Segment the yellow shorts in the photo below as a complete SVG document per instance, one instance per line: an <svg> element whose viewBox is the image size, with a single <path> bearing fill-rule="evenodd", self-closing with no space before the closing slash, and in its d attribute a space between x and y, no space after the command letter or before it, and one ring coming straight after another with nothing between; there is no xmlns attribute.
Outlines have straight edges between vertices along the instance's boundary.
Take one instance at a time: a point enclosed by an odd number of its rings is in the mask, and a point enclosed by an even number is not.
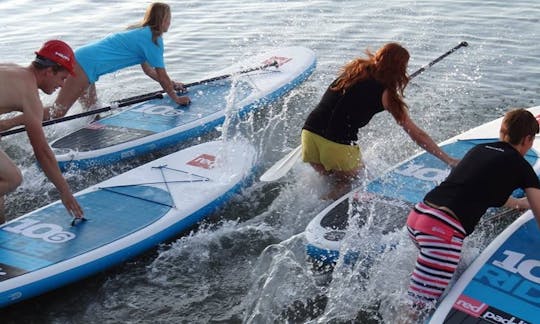
<svg viewBox="0 0 540 324"><path fill-rule="evenodd" d="M323 137L304 129L303 129L301 134L302 148L302 160L305 162L320 164L324 166L325 170L342 171L353 171L359 169L361 165L361 157L360 148L356 145L349 145L341 144L328 140Z"/></svg>

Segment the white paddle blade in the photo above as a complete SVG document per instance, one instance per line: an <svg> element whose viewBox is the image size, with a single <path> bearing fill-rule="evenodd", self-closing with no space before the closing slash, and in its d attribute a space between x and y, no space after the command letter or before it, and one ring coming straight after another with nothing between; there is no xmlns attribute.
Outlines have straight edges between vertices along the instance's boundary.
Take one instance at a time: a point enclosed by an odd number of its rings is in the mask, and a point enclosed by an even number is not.
<svg viewBox="0 0 540 324"><path fill-rule="evenodd" d="M285 175L295 164L299 160L301 156L302 149L301 145L290 152L284 157L278 161L270 168L260 177L260 181L267 182L274 181L279 179Z"/></svg>

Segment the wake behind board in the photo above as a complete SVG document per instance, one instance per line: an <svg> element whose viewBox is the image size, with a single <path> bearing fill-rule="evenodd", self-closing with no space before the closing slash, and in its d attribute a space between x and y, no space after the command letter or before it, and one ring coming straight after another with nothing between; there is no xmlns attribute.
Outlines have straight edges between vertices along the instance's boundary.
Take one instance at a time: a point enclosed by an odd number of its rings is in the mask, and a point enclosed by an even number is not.
<svg viewBox="0 0 540 324"><path fill-rule="evenodd" d="M308 225L305 232L307 241L306 252L313 260L326 264L334 264L339 258L342 243L345 237L350 219L350 215L356 215L355 219L365 219L375 209L378 215L384 213L394 216L383 219L374 220L383 224L376 224L388 231L404 226L406 218L412 206L423 199L426 193L443 180L451 172L447 165L429 153L423 152L399 164L372 181L365 188L358 188L340 198L317 215ZM477 144L494 141L498 138L500 125L503 117L489 122L442 142L440 146L451 156L460 158L471 148ZM357 259L361 252L368 253L388 247L391 243L381 245L370 250L365 247L371 242L361 242L352 247L346 247L344 261L348 262ZM538 175L540 172L540 141L536 141L525 157L533 167ZM540 116L540 106L527 109L536 116ZM363 221L356 225L363 226ZM521 195L518 191L514 195Z"/></svg>
<svg viewBox="0 0 540 324"><path fill-rule="evenodd" d="M477 324L500 323L525 324L540 323L540 231L531 211L527 211L503 231L475 260L460 277L444 298L428 322L434 324Z"/></svg>
<svg viewBox="0 0 540 324"><path fill-rule="evenodd" d="M256 160L256 152L253 146L245 141L231 142L214 141L194 146L158 159L90 187L76 194L77 199L83 208L87 221L78 221L73 225L70 218L60 200L0 226L0 307L26 299L89 276L137 255L154 246L187 230L224 204L250 180Z"/></svg>
<svg viewBox="0 0 540 324"><path fill-rule="evenodd" d="M192 103L186 107L177 106L166 94L162 99L155 99L131 106L113 115L91 123L87 126L52 142L51 145L62 170L72 167L84 169L93 166L104 165L164 148L199 136L212 130L223 123L228 109L241 116L260 108L282 96L305 80L315 68L316 58L312 50L301 47L287 47L274 49L248 59L216 73L216 75L228 75L245 69L277 62L279 67L270 67L248 73L238 74L230 78L190 87L188 94ZM230 103L232 97L234 104Z"/></svg>

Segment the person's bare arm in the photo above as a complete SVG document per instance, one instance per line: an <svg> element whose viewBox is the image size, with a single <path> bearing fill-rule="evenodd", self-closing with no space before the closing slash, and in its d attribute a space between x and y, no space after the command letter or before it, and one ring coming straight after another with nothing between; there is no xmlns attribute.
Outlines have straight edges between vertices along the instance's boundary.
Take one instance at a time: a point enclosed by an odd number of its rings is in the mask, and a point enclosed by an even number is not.
<svg viewBox="0 0 540 324"><path fill-rule="evenodd" d="M185 89L181 83L177 83L171 80L164 68L152 68L149 64L145 62L141 66L145 74L151 78L159 83L165 91L177 104L182 105L189 105L190 101L189 97L185 96L177 96L176 91Z"/></svg>
<svg viewBox="0 0 540 324"><path fill-rule="evenodd" d="M64 205L70 214L78 218L83 217L83 213L82 209L72 193L67 182L63 176L59 168L58 163L47 141L42 126L43 108L36 90L35 94L25 97L23 104L23 118L29 140L34 152L35 156L48 179L53 183L59 192Z"/></svg>
<svg viewBox="0 0 540 324"><path fill-rule="evenodd" d="M395 115L394 117L397 122L405 131L414 142L428 152L452 167L456 165L460 161L453 158L446 154L432 139L429 135L414 123L406 111L403 117L399 120ZM389 99L389 95L386 90L383 94L383 105L391 112L396 110L394 109L389 109L391 104Z"/></svg>

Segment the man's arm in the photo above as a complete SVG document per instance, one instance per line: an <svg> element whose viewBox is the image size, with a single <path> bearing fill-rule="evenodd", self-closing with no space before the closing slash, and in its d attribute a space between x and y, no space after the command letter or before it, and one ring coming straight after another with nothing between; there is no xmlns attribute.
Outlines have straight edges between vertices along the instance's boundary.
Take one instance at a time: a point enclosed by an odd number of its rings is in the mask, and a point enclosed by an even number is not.
<svg viewBox="0 0 540 324"><path fill-rule="evenodd" d="M25 97L23 105L23 113L22 117L27 131L28 137L33 149L35 156L48 179L53 183L59 192L63 203L70 214L76 217L82 217L83 213L82 209L72 193L67 182L63 176L58 166L58 163L47 141L42 126L43 108L36 90L35 94Z"/></svg>

